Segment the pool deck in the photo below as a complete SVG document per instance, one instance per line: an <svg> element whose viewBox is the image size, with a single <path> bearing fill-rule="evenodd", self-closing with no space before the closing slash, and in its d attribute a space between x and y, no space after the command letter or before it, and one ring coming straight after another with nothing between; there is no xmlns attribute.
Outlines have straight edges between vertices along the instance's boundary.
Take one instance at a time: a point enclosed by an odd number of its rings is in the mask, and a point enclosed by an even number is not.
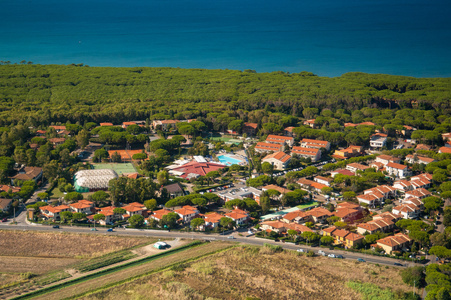
<svg viewBox="0 0 451 300"><path fill-rule="evenodd" d="M235 163L241 166L244 166L248 164L247 160L248 159L240 155L233 154L229 154L225 153L226 154L221 154L216 157L222 156L221 157L223 156L231 158L231 159L239 161L239 162ZM231 164L224 163L220 161L220 163L224 164L228 166L232 165L233 163L228 162ZM219 161L219 158L218 159Z"/></svg>

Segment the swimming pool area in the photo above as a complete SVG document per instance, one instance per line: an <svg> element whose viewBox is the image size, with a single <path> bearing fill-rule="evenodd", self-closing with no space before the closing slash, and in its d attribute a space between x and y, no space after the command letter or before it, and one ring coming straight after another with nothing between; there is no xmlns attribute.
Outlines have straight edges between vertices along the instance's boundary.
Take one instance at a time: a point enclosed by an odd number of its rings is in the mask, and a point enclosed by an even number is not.
<svg viewBox="0 0 451 300"><path fill-rule="evenodd" d="M228 166L235 164L241 165L246 164L246 160L245 159L241 159L238 157L234 155L221 155L216 157L220 160L220 162Z"/></svg>

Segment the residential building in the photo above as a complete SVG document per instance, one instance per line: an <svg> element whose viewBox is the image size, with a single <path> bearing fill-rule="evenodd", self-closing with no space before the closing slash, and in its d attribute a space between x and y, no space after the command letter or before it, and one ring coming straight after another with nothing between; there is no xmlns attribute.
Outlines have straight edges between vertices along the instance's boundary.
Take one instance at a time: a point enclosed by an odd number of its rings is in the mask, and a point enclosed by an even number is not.
<svg viewBox="0 0 451 300"><path fill-rule="evenodd" d="M214 212L206 214L203 217L205 221L205 225L206 227L215 228L219 227L220 223L220 219L224 217L225 216Z"/></svg>
<svg viewBox="0 0 451 300"><path fill-rule="evenodd" d="M304 232L314 232L310 228L304 225L295 223L288 223L286 227L287 231L290 230L294 230L298 232L298 234L302 234Z"/></svg>
<svg viewBox="0 0 451 300"><path fill-rule="evenodd" d="M432 162L435 162L436 160L432 158L420 156L414 155L407 155L406 157L406 161L411 164L416 164L414 163L420 164L424 164L426 165Z"/></svg>
<svg viewBox="0 0 451 300"><path fill-rule="evenodd" d="M74 212L80 213L84 213L87 215L89 215L93 213L92 211L94 207L94 202L93 202L86 200L81 200L75 203L69 204L70 209Z"/></svg>
<svg viewBox="0 0 451 300"><path fill-rule="evenodd" d="M311 215L307 212L301 210L297 210L297 211L290 212L283 216L281 220L282 222L289 223L293 223L303 224L310 221L314 221Z"/></svg>
<svg viewBox="0 0 451 300"><path fill-rule="evenodd" d="M408 250L412 241L408 236L402 233L395 234L397 235L386 237L384 238L376 241L378 247L382 248L387 254L391 254L394 251Z"/></svg>
<svg viewBox="0 0 451 300"><path fill-rule="evenodd" d="M50 125L52 126L48 126L53 128L55 129L57 133L62 131L65 130L66 130L66 126L62 125Z"/></svg>
<svg viewBox="0 0 451 300"><path fill-rule="evenodd" d="M427 190L423 188L419 188L414 190L408 191L405 194L405 199L409 198L410 197L416 197L420 199L422 199L428 197L432 195L432 193Z"/></svg>
<svg viewBox="0 0 451 300"><path fill-rule="evenodd" d="M413 180L417 180L421 179L424 180L431 181L433 177L433 175L428 173L421 173L423 174L416 175L411 177L412 182Z"/></svg>
<svg viewBox="0 0 451 300"><path fill-rule="evenodd" d="M379 171L385 168L385 165L383 163L379 162L371 162L369 166L371 167L369 168L373 168L377 171Z"/></svg>
<svg viewBox="0 0 451 300"><path fill-rule="evenodd" d="M186 205L182 207L182 208L174 210L180 217L183 221L184 222L189 222L196 217L199 213L198 209L194 207L187 205Z"/></svg>
<svg viewBox="0 0 451 300"><path fill-rule="evenodd" d="M366 223L362 223L357 225L357 232L360 234L364 235L365 233L372 234L373 234L377 232L390 232L394 229L395 225L395 223L387 218L383 218L381 219L373 220Z"/></svg>
<svg viewBox="0 0 451 300"><path fill-rule="evenodd" d="M306 125L314 129L318 127L315 124L315 119L308 119L310 120L305 120L303 123L303 125Z"/></svg>
<svg viewBox="0 0 451 300"><path fill-rule="evenodd" d="M418 218L421 212L421 208L416 205L412 203L408 203L406 204L402 204L395 207L392 209L392 213L401 215L405 219L414 219Z"/></svg>
<svg viewBox="0 0 451 300"><path fill-rule="evenodd" d="M234 199L239 199L250 198L254 200L259 204L260 202L260 196L262 192L262 190L257 189L253 187L244 187L246 188L237 189L233 189L229 191L227 191L216 193L224 202L227 202Z"/></svg>
<svg viewBox="0 0 451 300"><path fill-rule="evenodd" d="M262 191L266 191L271 189L273 190L277 190L281 195L281 196L289 192L291 192L292 191L282 187L280 187L276 185L270 184L272 185L267 185L262 187Z"/></svg>
<svg viewBox="0 0 451 300"><path fill-rule="evenodd" d="M315 178L314 176L314 181L327 186L330 187L332 182L333 182L333 179L331 178L320 176L316 176Z"/></svg>
<svg viewBox="0 0 451 300"><path fill-rule="evenodd" d="M394 156L384 155L383 154L376 157L375 161L378 162L383 163L381 164L386 165L391 162L396 163L400 163L401 161L401 159L400 158L392 157Z"/></svg>
<svg viewBox="0 0 451 300"><path fill-rule="evenodd" d="M281 170L282 170L286 169L291 159L291 156L283 152L277 152L268 155L262 159L262 163L267 162L274 166L274 169Z"/></svg>
<svg viewBox="0 0 451 300"><path fill-rule="evenodd" d="M375 192L378 192L382 194L384 198L385 199L395 196L397 193L397 189L391 186L385 185L381 185L383 186L378 186L364 191L364 194L371 194Z"/></svg>
<svg viewBox="0 0 451 300"><path fill-rule="evenodd" d="M319 149L323 148L327 150L328 152L330 149L330 143L327 141L317 140L311 139L307 139L305 138L301 140L300 145L301 147L306 148L310 148Z"/></svg>
<svg viewBox="0 0 451 300"><path fill-rule="evenodd" d="M290 127L286 127L284 130L284 135L290 137L294 137L293 129L296 127L292 127L292 126Z"/></svg>
<svg viewBox="0 0 451 300"><path fill-rule="evenodd" d="M348 158L360 156L363 152L363 147L361 146L356 146L352 145L347 148L335 150L334 154L331 156L338 159L348 159Z"/></svg>
<svg viewBox="0 0 451 300"><path fill-rule="evenodd" d="M21 169L20 169L17 175L11 177L11 182L12 186L14 184L14 180L20 180L24 181L33 180L38 183L42 178L43 173L42 168L38 167L25 167Z"/></svg>
<svg viewBox="0 0 451 300"><path fill-rule="evenodd" d="M446 133L442 134L442 137L444 141L451 141L451 133Z"/></svg>
<svg viewBox="0 0 451 300"><path fill-rule="evenodd" d="M334 238L334 243L337 244L342 244L347 248L351 248L363 242L365 236L345 230L336 228L337 227L333 226L322 230L323 236L330 236Z"/></svg>
<svg viewBox="0 0 451 300"><path fill-rule="evenodd" d="M404 165L390 162L386 166L386 171L388 174L389 175L393 175L399 178L403 178L407 177L411 175L411 173L408 167Z"/></svg>
<svg viewBox="0 0 451 300"><path fill-rule="evenodd" d="M256 123L244 123L243 129L243 133L246 133L247 135L254 136L257 134L258 128L258 124Z"/></svg>
<svg viewBox="0 0 451 300"><path fill-rule="evenodd" d="M294 138L292 137L283 136L273 135L268 135L266 139L266 143L282 145L288 144L287 145L290 147L292 147L294 143Z"/></svg>
<svg viewBox="0 0 451 300"><path fill-rule="evenodd" d="M152 123L153 128L156 129L160 129L163 131L167 131L170 129L175 129L178 122L181 122L178 120L154 120Z"/></svg>
<svg viewBox="0 0 451 300"><path fill-rule="evenodd" d="M279 152L284 150L284 146L280 144L276 144L263 142L258 142L255 147L255 151L258 152Z"/></svg>
<svg viewBox="0 0 451 300"><path fill-rule="evenodd" d="M387 140L387 135L385 134L379 133L375 133L377 134L373 134L370 139L370 146L374 148L381 148L385 146L386 146Z"/></svg>
<svg viewBox="0 0 451 300"><path fill-rule="evenodd" d="M358 163L351 163L346 166L346 169L354 173L353 175L355 175L357 171L364 171L369 168L370 168L369 166Z"/></svg>
<svg viewBox="0 0 451 300"><path fill-rule="evenodd" d="M320 207L316 207L316 208L310 210L305 213L308 213L313 219L314 223L325 223L327 219L333 215L330 211L324 208Z"/></svg>
<svg viewBox="0 0 451 300"><path fill-rule="evenodd" d="M185 194L183 187L179 182L177 182L172 184L164 186L165 190L166 189L170 196L170 199L180 196L184 196Z"/></svg>
<svg viewBox="0 0 451 300"><path fill-rule="evenodd" d="M426 150L428 151L432 149L431 146L423 144L418 144L417 146L416 144L415 150Z"/></svg>
<svg viewBox="0 0 451 300"><path fill-rule="evenodd" d="M264 230L270 230L279 233L286 232L288 224L284 222L278 221L266 221L261 223L261 229Z"/></svg>
<svg viewBox="0 0 451 300"><path fill-rule="evenodd" d="M340 207L342 208L337 208L337 209L334 213L335 216L339 217L341 221L351 224L355 222L357 220L363 218L363 216L362 211L357 209L344 207Z"/></svg>
<svg viewBox="0 0 451 300"><path fill-rule="evenodd" d="M320 160L321 156L321 152L319 149L311 148L305 148L297 146L294 146L292 149L291 155L296 154L301 157L306 158L310 158L312 162L316 162L316 161Z"/></svg>
<svg viewBox="0 0 451 300"><path fill-rule="evenodd" d="M21 188L19 187L12 186L8 185L0 185L0 192L13 193L15 193L20 192Z"/></svg>
<svg viewBox="0 0 451 300"><path fill-rule="evenodd" d="M158 221L162 220L162 217L168 214L173 212L173 211L166 209L162 209L154 211L153 211L152 215L149 217Z"/></svg>
<svg viewBox="0 0 451 300"><path fill-rule="evenodd" d="M398 180L393 183L393 187L397 189L405 192L413 189L413 186L411 182L407 180L403 179L399 179L401 180Z"/></svg>
<svg viewBox="0 0 451 300"><path fill-rule="evenodd" d="M225 214L225 216L232 219L237 225L241 225L247 223L249 216L245 211L238 209L234 209L234 210L230 212Z"/></svg>
<svg viewBox="0 0 451 300"><path fill-rule="evenodd" d="M99 214L103 214L105 217L105 221L104 219L102 223L107 224L111 224L118 220L122 219L122 215L120 214L114 213L114 209L117 208L113 206L109 206L107 207L102 207L98 212Z"/></svg>
<svg viewBox="0 0 451 300"><path fill-rule="evenodd" d="M101 128L102 127L109 126L113 126L113 123L107 122L103 122L105 123L100 123Z"/></svg>
<svg viewBox="0 0 451 300"><path fill-rule="evenodd" d="M48 141L54 145L52 146L56 146L64 144L64 143L66 140L66 138L50 138Z"/></svg>
<svg viewBox="0 0 451 300"><path fill-rule="evenodd" d="M142 215L144 214L142 213L148 209L142 204L137 202L132 202L134 203L129 203L128 205L121 207L126 211L126 215L123 216L126 217L130 217L137 214Z"/></svg>
<svg viewBox="0 0 451 300"><path fill-rule="evenodd" d="M338 170L331 171L331 177L334 178L337 174L341 174L347 176L354 176L355 174L356 173L349 171L351 170L345 169L336 169Z"/></svg>
<svg viewBox="0 0 451 300"><path fill-rule="evenodd" d="M328 186L314 181L305 179L306 178L302 178L297 181L298 185L299 184L305 189L310 189L314 190L318 192L321 192L321 189L325 187L327 187Z"/></svg>
<svg viewBox="0 0 451 300"><path fill-rule="evenodd" d="M12 199L0 198L0 212L7 213L11 207L12 201L13 201Z"/></svg>
<svg viewBox="0 0 451 300"><path fill-rule="evenodd" d="M370 207L374 207L384 201L384 197L382 193L376 192L371 193L362 195L359 195L356 197L359 203L363 203L368 205Z"/></svg>
<svg viewBox="0 0 451 300"><path fill-rule="evenodd" d="M449 147L444 146L444 147L439 148L438 154L439 153L451 153L451 148Z"/></svg>
<svg viewBox="0 0 451 300"><path fill-rule="evenodd" d="M402 215L392 213L387 211L377 215L373 216L373 220L377 220L386 219L391 221L394 223L395 223L403 218Z"/></svg>
<svg viewBox="0 0 451 300"><path fill-rule="evenodd" d="M176 176L187 179L196 178L200 176L204 176L208 173L212 171L217 171L224 168L225 165L217 163L192 161L177 167L172 168L169 173Z"/></svg>
<svg viewBox="0 0 451 300"><path fill-rule="evenodd" d="M70 207L66 205L60 205L55 207L51 206L47 205L49 206L43 206L39 208L41 212L41 214L48 218L54 219L55 221L59 221L60 219L60 213L66 211L70 211Z"/></svg>
<svg viewBox="0 0 451 300"><path fill-rule="evenodd" d="M429 180L425 179L420 179L412 180L412 177L411 179L411 183L414 189L422 188L426 189L430 187L431 186L431 182Z"/></svg>

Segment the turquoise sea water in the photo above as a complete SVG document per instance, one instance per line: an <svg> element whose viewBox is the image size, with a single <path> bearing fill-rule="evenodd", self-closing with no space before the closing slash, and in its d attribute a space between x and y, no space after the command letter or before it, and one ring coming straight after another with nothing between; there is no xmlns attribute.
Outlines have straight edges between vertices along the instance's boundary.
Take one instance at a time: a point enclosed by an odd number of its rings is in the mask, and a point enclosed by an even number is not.
<svg viewBox="0 0 451 300"><path fill-rule="evenodd" d="M314 1L294 0L271 1L267 0L129 0L125 1L109 0L16 0L2 2L0 12L0 60L16 62L24 60L45 64L60 64L83 63L93 66L163 66L189 68L230 69L253 69L259 72L278 71L298 72L306 70L322 76L338 76L346 72L355 71L396 74L423 77L451 77L451 1L447 0L318 0Z"/></svg>

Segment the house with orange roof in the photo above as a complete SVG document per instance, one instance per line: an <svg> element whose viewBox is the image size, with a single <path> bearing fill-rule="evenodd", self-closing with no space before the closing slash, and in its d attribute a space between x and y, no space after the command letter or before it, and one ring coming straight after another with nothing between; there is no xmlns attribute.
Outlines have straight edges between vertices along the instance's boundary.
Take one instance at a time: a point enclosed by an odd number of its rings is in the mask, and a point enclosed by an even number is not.
<svg viewBox="0 0 451 300"><path fill-rule="evenodd" d="M333 214L328 210L324 208L320 207L316 207L316 208L310 210L305 213L307 213L312 217L314 222L317 223L322 223L326 222L327 218L331 217Z"/></svg>
<svg viewBox="0 0 451 300"><path fill-rule="evenodd" d="M386 219L391 221L394 223L395 223L403 218L403 216L398 214L393 214L395 213L389 212L388 211L374 216L373 219L374 220Z"/></svg>
<svg viewBox="0 0 451 300"><path fill-rule="evenodd" d="M44 136L46 133L46 131L44 130L37 130L36 132L36 136Z"/></svg>
<svg viewBox="0 0 451 300"><path fill-rule="evenodd" d="M266 139L266 143L282 145L283 147L286 143L289 147L292 147L294 143L294 138L292 137L283 136L275 135L269 134Z"/></svg>
<svg viewBox="0 0 451 300"><path fill-rule="evenodd" d="M385 168L385 165L379 162L371 162L369 165L370 167L376 169L374 170L379 171Z"/></svg>
<svg viewBox="0 0 451 300"><path fill-rule="evenodd" d="M413 204L415 205L422 210L424 209L424 205L422 201L419 198L415 197L410 197L402 201L403 204Z"/></svg>
<svg viewBox="0 0 451 300"><path fill-rule="evenodd" d="M183 221L184 222L188 222L195 218L199 213L198 209L194 207L187 205L186 205L181 208L173 211L178 214Z"/></svg>
<svg viewBox="0 0 451 300"><path fill-rule="evenodd" d="M314 181L319 183L330 187L332 182L333 182L333 179L328 177L319 176L315 176L317 177L314 177Z"/></svg>
<svg viewBox="0 0 451 300"><path fill-rule="evenodd" d="M414 176L412 176L411 178L412 182L414 180L419 180L421 179L431 181L433 177L433 175L428 173L424 173Z"/></svg>
<svg viewBox="0 0 451 300"><path fill-rule="evenodd" d="M393 236L389 236L382 239L375 241L377 242L377 246L383 249L386 253L390 254L394 251L402 251L403 249L407 249L410 247L412 240L406 235L402 233L399 233Z"/></svg>
<svg viewBox="0 0 451 300"><path fill-rule="evenodd" d="M383 154L376 157L375 161L378 162L383 163L381 164L386 165L391 162L398 163L400 163L402 159L388 155L385 155Z"/></svg>
<svg viewBox="0 0 451 300"><path fill-rule="evenodd" d="M365 170L370 168L369 166L358 163L349 163L351 164L347 164L346 169L354 173L353 175L355 175L357 171L365 171Z"/></svg>
<svg viewBox="0 0 451 300"><path fill-rule="evenodd" d="M278 170L282 170L286 169L291 159L291 156L283 152L277 152L268 155L262 159L262 162L267 162L274 166L274 168Z"/></svg>
<svg viewBox="0 0 451 300"><path fill-rule="evenodd" d="M65 141L67 139L63 138L50 138L49 141L51 143L55 146L62 145Z"/></svg>
<svg viewBox="0 0 451 300"><path fill-rule="evenodd" d="M152 215L149 217L156 220L157 221L163 220L162 219L163 216L173 212L172 210L165 209L161 209L159 210L153 211Z"/></svg>
<svg viewBox="0 0 451 300"><path fill-rule="evenodd" d="M363 217L362 210L344 207L337 207L337 209L334 213L335 216L339 217L341 221L351 224L355 222L357 220L362 218Z"/></svg>
<svg viewBox="0 0 451 300"><path fill-rule="evenodd" d="M312 148L308 148L296 146L294 146L291 151L291 155L293 156L295 154L301 157L306 158L310 158L312 162L314 162L318 161L321 157L321 153L320 149Z"/></svg>
<svg viewBox="0 0 451 300"><path fill-rule="evenodd" d="M98 212L99 214L103 214L105 216L105 220L101 220L100 223L100 224L104 225L105 224L112 224L114 221L119 220L123 217L122 216L121 214L114 213L114 209L117 208L113 206L110 206L106 207L102 207Z"/></svg>
<svg viewBox="0 0 451 300"><path fill-rule="evenodd" d="M377 232L384 232L382 233L394 231L393 230L396 224L394 222L386 218L381 218L383 219L373 220L366 223L362 223L357 225L357 232L360 234L364 235L365 233L372 234L376 233Z"/></svg>
<svg viewBox="0 0 451 300"><path fill-rule="evenodd" d="M421 211L420 207L412 203L405 203L407 204L402 204L395 207L392 209L392 213L402 215L404 219L416 219L420 215Z"/></svg>
<svg viewBox="0 0 451 300"><path fill-rule="evenodd" d="M421 164L427 165L428 164L436 161L435 159L427 157L414 155L407 155L406 157L406 161L411 164L416 164L414 163Z"/></svg>
<svg viewBox="0 0 451 300"><path fill-rule="evenodd" d="M305 138L300 141L300 146L304 148L310 148L319 149L323 148L327 150L328 152L330 149L330 143L327 141L311 139L310 139Z"/></svg>
<svg viewBox="0 0 451 300"><path fill-rule="evenodd" d="M293 211L286 214L282 217L281 221L287 223L293 223L303 224L310 221L314 221L311 215L307 212L300 210L295 210L297 211Z"/></svg>
<svg viewBox="0 0 451 300"><path fill-rule="evenodd" d="M364 236L359 234L348 231L347 230L339 229L334 226L330 227L322 230L323 236L330 236L334 238L334 243L337 244L342 244L347 248L351 248L358 245L362 243L364 239Z"/></svg>
<svg viewBox="0 0 451 300"><path fill-rule="evenodd" d="M245 133L252 136L256 135L258 130L258 123L251 123L245 122L243 128L243 133Z"/></svg>
<svg viewBox="0 0 451 300"><path fill-rule="evenodd" d="M393 175L399 178L403 178L407 177L411 175L411 172L408 167L402 164L394 163L391 162L387 164L385 169L388 174L389 175Z"/></svg>
<svg viewBox="0 0 451 300"><path fill-rule="evenodd" d="M230 212L225 214L225 216L232 219L237 225L241 225L247 223L249 216L246 212L243 211L238 209L234 209L234 210Z"/></svg>
<svg viewBox="0 0 451 300"><path fill-rule="evenodd" d="M291 127L287 127L284 129L284 133L286 136L293 137L294 137L293 129L296 127L289 126Z"/></svg>
<svg viewBox="0 0 451 300"><path fill-rule="evenodd" d="M148 209L142 204L137 202L132 202L134 203L130 203L127 205L122 207L125 211L126 209L126 215L125 213L124 217L130 217L137 214L142 215L144 214L142 213Z"/></svg>
<svg viewBox="0 0 451 300"><path fill-rule="evenodd" d="M407 180L403 179L399 180L398 180L393 183L393 187L399 190L404 191L408 191L413 189L413 186L411 182Z"/></svg>
<svg viewBox="0 0 451 300"><path fill-rule="evenodd" d="M416 197L420 199L422 199L428 197L432 195L432 193L427 190L423 188L419 188L414 190L408 191L405 194L405 199L409 198L410 197Z"/></svg>
<svg viewBox="0 0 451 300"><path fill-rule="evenodd" d="M333 179L336 175L341 174L347 176L354 176L355 174L355 173L350 171L346 169L336 169L338 170L331 171L331 176Z"/></svg>
<svg viewBox="0 0 451 300"><path fill-rule="evenodd" d="M298 232L298 234L302 234L304 232L314 232L313 230L306 226L301 224L294 223L290 223L286 225L287 232L289 230L294 230Z"/></svg>
<svg viewBox="0 0 451 300"><path fill-rule="evenodd" d="M374 193L359 195L356 197L359 203L363 203L368 205L370 207L374 207L379 204L384 200L384 195L378 192L372 192Z"/></svg>
<svg viewBox="0 0 451 300"><path fill-rule="evenodd" d="M278 152L283 151L284 147L283 145L270 143L262 142L258 142L255 147L255 151L258 152Z"/></svg>
<svg viewBox="0 0 451 300"><path fill-rule="evenodd" d="M14 185L14 180L18 179L19 180L25 181L30 180L34 180L35 182L39 182L42 178L43 173L42 168L38 167L22 167L15 176L11 177L11 184Z"/></svg>
<svg viewBox="0 0 451 300"><path fill-rule="evenodd" d="M391 186L385 185L380 185L382 186L377 186L373 188L365 190L364 193L365 194L372 194L377 192L383 195L384 200L390 197L395 196L396 196L397 192L397 189Z"/></svg>
<svg viewBox="0 0 451 300"><path fill-rule="evenodd" d="M314 129L318 126L315 125L315 119L308 119L310 120L305 120L303 123L303 125L306 125Z"/></svg>
<svg viewBox="0 0 451 300"><path fill-rule="evenodd" d="M66 205L61 205L53 207L54 206L46 205L48 206L43 206L39 208L42 215L43 215L48 218L50 218L56 221L59 221L60 219L60 213L66 211L70 211L70 207Z"/></svg>
<svg viewBox="0 0 451 300"><path fill-rule="evenodd" d="M74 212L80 213L84 213L87 215L92 214L92 208L94 208L94 203L90 201L86 200L81 200L75 203L69 204L70 209Z"/></svg>
<svg viewBox="0 0 451 300"><path fill-rule="evenodd" d="M444 141L451 141L451 133L446 133L442 134L442 137Z"/></svg>
<svg viewBox="0 0 451 300"><path fill-rule="evenodd" d="M0 185L0 192L13 193L15 193L20 192L21 188L19 187L12 186L8 185Z"/></svg>
<svg viewBox="0 0 451 300"><path fill-rule="evenodd" d="M261 223L261 229L264 230L269 230L274 231L278 233L282 233L287 231L287 228L288 224L284 222L278 221L266 221Z"/></svg>
<svg viewBox="0 0 451 300"><path fill-rule="evenodd" d="M100 123L101 128L102 127L109 126L113 126L113 123L107 122L103 122L105 123Z"/></svg>
<svg viewBox="0 0 451 300"><path fill-rule="evenodd" d="M360 156L363 152L363 147L361 146L356 146L352 145L347 148L339 149L335 150L334 155L333 153L332 157L340 159L346 159L348 158Z"/></svg>
<svg viewBox="0 0 451 300"><path fill-rule="evenodd" d="M276 190L282 195L287 193L292 191L290 190L276 185L270 184L272 185L267 185L262 187L262 191L266 191L271 189Z"/></svg>
<svg viewBox="0 0 451 300"><path fill-rule="evenodd" d="M297 183L302 187L305 189L311 189L318 192L321 192L322 188L327 187L326 185L310 180L303 178L302 178L297 181Z"/></svg>
<svg viewBox="0 0 451 300"><path fill-rule="evenodd" d="M203 217L205 221L205 225L206 227L215 228L219 227L220 221L224 216L215 212L211 212L204 215Z"/></svg>
<svg viewBox="0 0 451 300"><path fill-rule="evenodd" d="M131 121L132 122L123 122L122 124L122 128L126 129L127 127L132 125L136 125L136 123Z"/></svg>
<svg viewBox="0 0 451 300"><path fill-rule="evenodd" d="M55 129L57 133L61 131L66 130L66 126L62 125L50 125L52 126L48 126L53 128Z"/></svg>
<svg viewBox="0 0 451 300"><path fill-rule="evenodd" d="M430 187L431 186L431 182L429 180L423 179L415 179L417 180L412 180L410 181L413 188L416 189L421 188L426 189Z"/></svg>
<svg viewBox="0 0 451 300"><path fill-rule="evenodd" d="M415 150L426 150L428 151L432 149L431 146L423 144L418 144L417 146L416 144Z"/></svg>
<svg viewBox="0 0 451 300"><path fill-rule="evenodd" d="M385 146L386 146L387 140L388 139L386 134L378 133L374 134L370 137L370 146L374 148L381 148Z"/></svg>
<svg viewBox="0 0 451 300"><path fill-rule="evenodd" d="M445 147L447 146L439 148L438 153L451 153L451 148L449 147Z"/></svg>

